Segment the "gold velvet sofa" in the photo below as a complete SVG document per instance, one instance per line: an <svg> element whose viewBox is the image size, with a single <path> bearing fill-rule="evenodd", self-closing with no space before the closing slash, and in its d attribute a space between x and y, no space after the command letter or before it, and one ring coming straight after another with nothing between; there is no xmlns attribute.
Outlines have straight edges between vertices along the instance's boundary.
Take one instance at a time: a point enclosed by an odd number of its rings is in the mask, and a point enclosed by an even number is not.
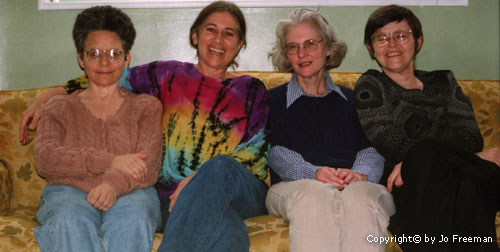
<svg viewBox="0 0 500 252"><path fill-rule="evenodd" d="M0 252L24 251L28 252L40 251L32 231L37 225L35 217L42 191L45 186L45 181L37 175L34 163L33 144L21 145L19 141L19 125L22 113L37 96L54 87L39 88L22 90L0 90ZM479 126L484 137L484 148L500 147L500 80L458 80L465 93L472 101ZM267 215L253 218L246 220L251 246L250 251L254 252L289 251L288 234L288 223L279 217ZM286 82L290 79L291 75L286 73L268 72L235 72L240 75L245 74L259 78L270 88ZM340 85L353 88L355 82L360 75L359 73L331 73L334 82ZM500 211L496 217L497 242L500 239ZM401 251L395 243L391 243L386 246L386 251ZM153 252L157 249L161 240L161 234L156 234ZM35 138L35 132L30 136Z"/></svg>

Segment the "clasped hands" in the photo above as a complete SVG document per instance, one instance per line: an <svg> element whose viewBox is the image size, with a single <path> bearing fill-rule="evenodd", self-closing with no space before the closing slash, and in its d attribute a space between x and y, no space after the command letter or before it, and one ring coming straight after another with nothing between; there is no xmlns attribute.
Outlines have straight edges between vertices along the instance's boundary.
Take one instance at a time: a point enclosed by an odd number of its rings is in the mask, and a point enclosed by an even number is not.
<svg viewBox="0 0 500 252"><path fill-rule="evenodd" d="M355 172L350 169L342 168L334 168L325 166L315 171L315 179L324 183L328 183L333 185L340 190L344 189L348 185L354 182L359 181L367 181L367 176L361 173Z"/></svg>
<svg viewBox="0 0 500 252"><path fill-rule="evenodd" d="M138 154L132 154L118 155L113 159L111 164L111 168L119 171L132 177L138 181L144 181L148 173L146 162L143 160L147 158L147 154L136 153ZM87 200L88 203L97 209L103 211L107 211L116 201L118 194L114 188L110 185L104 182L94 188L88 193Z"/></svg>

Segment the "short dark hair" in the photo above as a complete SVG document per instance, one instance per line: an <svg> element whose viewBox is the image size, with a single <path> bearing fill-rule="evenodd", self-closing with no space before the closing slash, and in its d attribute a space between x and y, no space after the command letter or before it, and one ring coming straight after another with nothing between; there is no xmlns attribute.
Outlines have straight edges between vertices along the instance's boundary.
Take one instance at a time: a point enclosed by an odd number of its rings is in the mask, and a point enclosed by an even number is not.
<svg viewBox="0 0 500 252"><path fill-rule="evenodd" d="M192 35L198 32L201 26L210 15L217 12L226 12L233 16L238 23L237 32L239 39L243 41L243 48L246 47L246 24L244 16L239 7L235 4L231 2L227 1L215 1L208 5L202 9L193 23L190 29L189 38L190 44L193 48L197 49L197 45L195 45L193 40ZM229 65L239 65L233 60Z"/></svg>
<svg viewBox="0 0 500 252"><path fill-rule="evenodd" d="M88 34L94 31L107 31L114 32L120 37L125 54L129 52L133 45L136 36L136 32L133 24L129 16L119 9L109 6L97 6L88 8L79 13L74 24L73 30L72 32L75 45L77 52L82 52Z"/></svg>
<svg viewBox="0 0 500 252"><path fill-rule="evenodd" d="M389 5L387 6L383 6L375 10L370 16L367 22L365 27L364 40L365 45L367 45L369 49L370 56L374 59L374 51L373 47L372 38L373 34L380 28L392 22L400 22L406 20L412 31L412 34L415 41L415 56L421 47L418 43L418 38L422 36L423 33L421 24L418 18L414 15L412 11L405 7L400 6L396 5Z"/></svg>

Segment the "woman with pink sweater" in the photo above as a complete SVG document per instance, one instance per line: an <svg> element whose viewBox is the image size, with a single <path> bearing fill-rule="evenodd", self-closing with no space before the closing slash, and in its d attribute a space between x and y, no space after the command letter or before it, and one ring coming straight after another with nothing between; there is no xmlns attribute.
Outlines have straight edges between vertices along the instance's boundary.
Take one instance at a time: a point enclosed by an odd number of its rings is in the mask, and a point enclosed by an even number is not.
<svg viewBox="0 0 500 252"><path fill-rule="evenodd" d="M160 203L153 185L156 181L161 162L161 104L155 97L147 95L136 95L119 88L118 84L123 68L129 65L131 48L135 38L134 26L128 16L118 9L108 6L88 8L78 15L73 28L73 37L77 51L77 60L89 79L89 87L66 96L53 97L42 109L35 145L35 160L38 173L47 180L47 186L43 191L37 218L40 225L35 230L35 235L42 252L53 251L115 251L146 252L151 250L155 230L160 220Z"/></svg>

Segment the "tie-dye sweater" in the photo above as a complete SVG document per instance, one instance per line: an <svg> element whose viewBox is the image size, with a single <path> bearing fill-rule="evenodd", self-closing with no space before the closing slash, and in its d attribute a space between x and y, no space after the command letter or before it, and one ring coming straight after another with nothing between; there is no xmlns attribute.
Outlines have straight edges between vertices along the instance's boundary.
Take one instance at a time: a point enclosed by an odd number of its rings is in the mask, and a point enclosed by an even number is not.
<svg viewBox="0 0 500 252"><path fill-rule="evenodd" d="M146 93L157 97L163 105L162 127L164 139L164 148L162 168L159 175L159 183L157 187L161 196L173 193L179 181L190 175L212 157L219 155L229 155L246 167L253 175L262 180L267 176L266 165L269 145L266 127L269 110L267 92L265 87L261 81L249 76L242 76L230 79L216 79L204 76L196 69L194 64L174 61L160 61L125 69L119 84L134 93ZM86 87L88 80L83 76L66 83L65 88L69 92Z"/></svg>

